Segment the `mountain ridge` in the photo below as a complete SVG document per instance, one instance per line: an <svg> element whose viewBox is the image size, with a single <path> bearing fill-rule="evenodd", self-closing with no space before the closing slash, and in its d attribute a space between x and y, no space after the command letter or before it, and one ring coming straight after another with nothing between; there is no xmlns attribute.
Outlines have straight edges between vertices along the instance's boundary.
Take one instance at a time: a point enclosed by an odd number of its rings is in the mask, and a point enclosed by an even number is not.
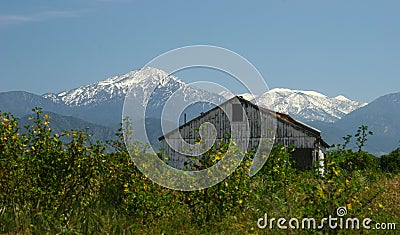
<svg viewBox="0 0 400 235"><path fill-rule="evenodd" d="M317 121L329 122L332 123L340 119L351 112L368 104L366 103L351 100L344 96L342 94L332 98L318 92L307 90L294 90L286 88L274 88L261 95L256 96L248 93L240 94L243 98L256 102L259 105L272 110L290 115L299 120L304 122ZM227 91L219 93L226 98L232 97L233 94Z"/></svg>
<svg viewBox="0 0 400 235"><path fill-rule="evenodd" d="M129 91L140 104L142 110L147 105L149 115L160 115L163 106L173 92L180 91L182 102L188 103L192 100L210 100L217 104L233 96L232 92L225 92L217 94L189 86L177 77L168 74L163 71L149 67L131 71L122 75L112 76L101 81L58 93L47 93L41 96L45 99L35 97L36 102L30 102L31 106L36 103L45 107L51 111L61 114L71 114L77 117L97 124L109 126L121 121L122 108L126 95ZM315 121L334 122L351 112L366 105L366 103L353 101L341 95L332 98L315 91L292 90L285 88L274 88L261 95L255 96L251 94L241 94L244 98L254 101L261 106L283 113L289 114L300 121L305 122ZM195 117L209 106L206 105L198 110L188 111L189 118ZM30 110L24 109L10 108L20 115ZM0 100L0 106L13 106L10 104L1 104ZM134 117L138 119L144 117Z"/></svg>
<svg viewBox="0 0 400 235"><path fill-rule="evenodd" d="M230 91L217 94L189 86L178 78L153 68L144 68L139 70L135 70L118 76L113 76L101 81L58 93L47 93L42 96L22 91L16 92L0 92L0 110L4 112L10 112L18 117L23 117L31 113L33 107L42 107L44 111L66 116L71 116L90 123L114 129L122 120L122 113L125 97L128 92L138 101L138 109L144 109L147 103L147 117L159 122L162 109L172 93L177 93L177 100L181 102L175 106L181 106L196 100L211 100L218 104L234 95ZM400 104L400 93L395 93L380 97L369 104L351 100L342 95L330 97L315 91L292 90L285 88L275 88L261 95L241 94L245 99L252 100L258 104L282 113L286 113L298 120L308 124L321 130L324 137L330 143L341 143L341 137L355 132L357 127L363 125L369 125L376 134L370 139L377 143L369 149L375 153L388 152L394 146L400 132L397 128L400 115ZM210 105L204 104L194 105L191 110L184 110L188 120L198 116L200 112L209 110ZM151 122L154 127L154 133L158 128L159 124ZM138 110L137 120L143 120ZM103 131L103 133L109 133L107 129Z"/></svg>
<svg viewBox="0 0 400 235"><path fill-rule="evenodd" d="M350 113L341 119L334 123L312 122L308 124L315 126L322 131L322 137L332 144L342 143L343 141L342 137L346 136L349 134L354 136L359 126L366 125L374 134L368 138L365 148L368 151L377 155L380 155L388 153L398 147L400 147L400 128L399 124L400 116L400 92L383 95L367 105Z"/></svg>

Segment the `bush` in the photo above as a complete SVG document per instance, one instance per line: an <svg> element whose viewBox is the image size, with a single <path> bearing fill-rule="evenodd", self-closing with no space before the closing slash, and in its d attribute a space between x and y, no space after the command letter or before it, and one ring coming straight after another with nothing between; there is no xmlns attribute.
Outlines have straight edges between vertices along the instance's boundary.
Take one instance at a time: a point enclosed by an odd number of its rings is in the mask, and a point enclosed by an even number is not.
<svg viewBox="0 0 400 235"><path fill-rule="evenodd" d="M375 171L379 170L379 163L377 158L373 155L369 153L364 151L358 152L352 152L351 150L347 150L349 151L342 152L342 157L341 168L348 171L363 170Z"/></svg>
<svg viewBox="0 0 400 235"><path fill-rule="evenodd" d="M389 153L391 154L381 156L380 161L379 159L379 164L381 168L384 172L394 173L396 174L400 173L400 148L399 148Z"/></svg>

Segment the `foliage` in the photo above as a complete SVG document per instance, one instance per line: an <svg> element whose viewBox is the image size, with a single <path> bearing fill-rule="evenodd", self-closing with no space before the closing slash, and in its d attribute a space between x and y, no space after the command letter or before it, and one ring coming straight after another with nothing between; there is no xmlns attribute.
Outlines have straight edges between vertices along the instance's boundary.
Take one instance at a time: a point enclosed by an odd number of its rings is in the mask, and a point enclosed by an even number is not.
<svg viewBox="0 0 400 235"><path fill-rule="evenodd" d="M368 131L368 126L363 125L359 127L355 135L355 137L357 137L356 141L356 145L358 148L358 152L362 152L362 149L365 145L368 139L369 134L370 135L373 135L373 133L372 131Z"/></svg>
<svg viewBox="0 0 400 235"><path fill-rule="evenodd" d="M379 164L378 160L375 156L364 151L361 149L365 146L368 139L368 136L374 134L370 131L368 131L368 126L361 125L363 126L359 127L355 135L356 139L355 144L359 150L357 152L353 152L353 149L347 148L351 142L353 135L348 135L344 138L343 136L344 144L338 144L336 150L330 151L330 155L334 156L339 163L341 168L351 172L357 170L369 170L374 171L379 168Z"/></svg>
<svg viewBox="0 0 400 235"><path fill-rule="evenodd" d="M400 148L398 148L389 154L381 156L380 160L379 161L380 166L383 171L396 174L400 173Z"/></svg>
<svg viewBox="0 0 400 235"><path fill-rule="evenodd" d="M91 141L88 134L84 131L72 130L54 133L49 126L52 118L35 108L35 114L31 119L32 124L21 130L18 126L18 119L7 113L0 113L0 233L31 234L55 233L70 234L135 234L139 233L158 234L164 233L171 234L258 234L271 233L257 228L257 220L267 212L270 217L299 218L312 216L319 219L328 215L335 215L336 207L345 206L352 216L372 218L376 222L400 222L398 195L400 188L398 175L388 175L379 171L375 157L363 151L354 152L346 147L351 141L351 136L343 146L329 152L323 162L325 170L321 173L319 163L312 171L298 171L294 169L291 154L294 148L275 145L267 162L257 175L250 178L247 173L252 161L253 152L248 152L238 169L221 183L206 189L190 192L173 191L162 187L147 179L134 165L122 143L122 134L118 133L120 140L104 143ZM218 162L226 149L226 144L223 143L205 154L200 167L208 167ZM385 172L398 173L398 162L400 149L380 159L380 165ZM358 142L361 149L368 137L368 130L361 127ZM274 230L273 233L285 233L289 231ZM319 232L305 230L306 233ZM332 232L325 229L322 233Z"/></svg>

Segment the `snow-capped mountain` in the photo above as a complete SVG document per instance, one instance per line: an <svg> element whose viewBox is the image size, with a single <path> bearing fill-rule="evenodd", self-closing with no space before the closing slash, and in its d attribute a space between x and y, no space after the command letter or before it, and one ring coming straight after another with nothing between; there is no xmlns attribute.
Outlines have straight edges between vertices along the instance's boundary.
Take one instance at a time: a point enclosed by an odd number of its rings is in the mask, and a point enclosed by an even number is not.
<svg viewBox="0 0 400 235"><path fill-rule="evenodd" d="M334 122L349 113L368 104L350 100L343 96L337 96L332 98L317 92L313 91L292 90L288 89L277 88L269 91L256 98L259 105L263 105L276 111L289 114L298 119L304 121L315 121Z"/></svg>
<svg viewBox="0 0 400 235"><path fill-rule="evenodd" d="M53 113L51 122L54 129L82 129L89 127L93 132L108 139L113 136L112 131L117 129L122 121L122 110L126 94L131 89L131 94L138 102L138 109L147 103L150 119L145 122L150 123L147 131L156 142L161 133L160 120L152 117L159 115L163 106L173 93L177 94L177 102L172 104L178 106L197 100L207 100L218 104L235 95L227 91L216 94L187 85L177 77L169 75L162 71L152 68L143 68L119 76L115 76L99 82L56 94L50 93L41 96L26 92L0 92L0 110L4 112L10 112L22 120L27 120L32 114L32 108L37 107L42 108L44 112ZM286 113L299 120L307 123L323 131L324 139L330 143L337 143L341 141L341 137L355 132L360 125L367 125L374 133L366 150L376 153L389 152L398 145L398 129L396 125L399 115L400 93L392 94L381 97L369 104L353 101L341 95L334 97L330 97L314 91L307 91L276 88L258 96L254 96L250 94L240 94L243 98L254 101L258 104L282 113ZM187 120L197 116L203 111L209 110L210 106L204 103L184 110L187 115ZM170 123L171 127L175 128L176 123Z"/></svg>
<svg viewBox="0 0 400 235"><path fill-rule="evenodd" d="M169 76L164 71L149 67L132 71L123 75L111 77L103 81L83 86L69 91L65 91L57 94L49 93L42 96L51 99L56 102L65 104L71 106L85 106L98 104L118 97L125 97L130 88L134 89L138 87L140 91L138 95L142 96L143 101L147 100L148 96L151 93L150 88L156 86L164 86L168 84L174 84L174 87L178 86L179 87L187 85L175 76Z"/></svg>
<svg viewBox="0 0 400 235"><path fill-rule="evenodd" d="M332 98L315 91L294 90L281 88L276 88L258 96L254 96L248 93L242 94L243 98L250 100L255 99L258 105L283 113L288 114L301 121L309 122L313 121L334 122L340 119L347 114L363 106L367 105L367 103L353 101L341 95ZM219 93L226 98L229 98L233 96L231 92L224 92Z"/></svg>
<svg viewBox="0 0 400 235"><path fill-rule="evenodd" d="M215 103L219 103L234 96L230 91L224 91L218 94L214 94L188 85L178 78L155 68L146 67L141 69L132 71L123 75L111 77L103 81L87 85L68 91L66 91L56 94L51 93L43 95L44 98L51 99L53 102L62 104L77 110L78 116L96 123L109 124L111 119L115 122L120 121L120 118L123 102L128 91L131 89L131 93L140 104L144 107L148 101L147 112L150 116L160 117L162 109L170 96L172 94L180 89L179 96L183 104L188 104L195 100L207 100ZM314 121L333 122L340 119L345 115L367 104L365 103L353 101L343 96L339 96L331 98L314 91L293 90L280 88L275 88L261 95L257 96L250 94L240 94L246 99L251 100L255 100L257 104L279 112L289 114L298 120L307 122ZM193 118L201 112L206 110L210 106L204 105L193 107L191 111L187 111L188 119Z"/></svg>
<svg viewBox="0 0 400 235"><path fill-rule="evenodd" d="M129 94L137 101L136 106L139 112L135 112L131 118L136 119L145 118L140 115L139 110L143 111L146 105L146 116L153 118L160 118L162 110L169 97L174 93L178 96L181 107L191 103L196 100L206 100L217 104L222 103L225 99L221 96L188 85L175 76L169 75L165 72L155 68L148 67L132 71L123 75L111 77L103 81L83 86L69 91L65 91L57 94L49 93L42 96L56 103L64 104L76 110L80 118L98 123L106 124L117 123L121 122L122 108L126 94L131 91ZM186 112L189 119L196 116L210 108L207 104L203 104L197 106ZM166 116L162 116L168 120L173 117Z"/></svg>

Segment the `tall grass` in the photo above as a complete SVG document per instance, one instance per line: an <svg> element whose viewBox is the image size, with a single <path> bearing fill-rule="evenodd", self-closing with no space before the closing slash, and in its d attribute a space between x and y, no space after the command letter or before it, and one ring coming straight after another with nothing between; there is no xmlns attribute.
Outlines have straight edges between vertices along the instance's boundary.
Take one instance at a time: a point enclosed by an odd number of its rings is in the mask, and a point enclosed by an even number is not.
<svg viewBox="0 0 400 235"><path fill-rule="evenodd" d="M230 234L311 233L359 233L359 230L298 230L260 229L257 225L258 219L268 213L269 218L296 218L313 217L318 220L329 215L336 215L336 208L342 206L347 208L349 216L362 218L367 216L375 222L392 222L400 226L399 201L400 184L399 175L381 172L378 167L365 165L363 159L370 159L367 153L344 150L331 151L325 160L326 170L324 176L316 171L299 172L293 168L290 153L280 146L274 148L267 163L257 175L251 178L247 175L248 167L246 161L229 177L219 184L207 189L191 192L183 192L166 189L152 182L138 171L120 141L106 142L91 142L89 136L83 131L72 130L54 134L49 126L52 118L35 109L35 115L32 119L32 125L23 130L18 129L18 120L11 115L4 113L0 113L0 232L11 234L188 234ZM374 234L375 230L365 230L362 232ZM110 148L114 148L112 152L105 151ZM250 152L246 159L252 158ZM210 154L211 162L214 155Z"/></svg>

